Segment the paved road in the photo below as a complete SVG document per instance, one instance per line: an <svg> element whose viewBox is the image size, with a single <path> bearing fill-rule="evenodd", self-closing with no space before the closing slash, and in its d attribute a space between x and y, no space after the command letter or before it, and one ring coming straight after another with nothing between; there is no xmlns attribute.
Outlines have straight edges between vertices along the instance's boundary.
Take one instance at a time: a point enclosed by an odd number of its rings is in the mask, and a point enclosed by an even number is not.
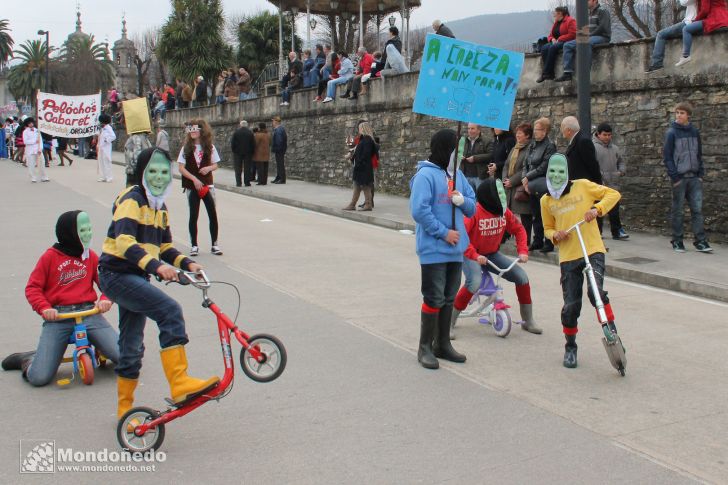
<svg viewBox="0 0 728 485"><path fill-rule="evenodd" d="M255 384L240 373L232 394L169 425L164 446L168 458L151 473L136 473L133 478L143 483L173 482L366 483L663 483L726 482L728 450L725 375L726 305L606 279L630 360L627 378L620 378L608 364L591 310L585 310L580 333L580 368L571 371L562 367L563 342L559 322L560 295L557 267L529 262L538 318L547 331L540 337L517 331L503 340L475 322L463 322L455 347L469 355L466 365L445 364L439 372L424 371L416 362L415 349L418 332L419 270L410 235L223 192L219 194L224 257L210 256L208 236L201 230L201 261L216 279L236 283L244 298L239 322L246 330L271 332L284 340L290 356L287 371L275 383ZM52 168L50 184L30 184L25 171L5 160L0 165L6 195L0 211L4 226L0 249L6 257L0 296L2 354L35 346L39 323L23 299L26 277L38 256L53 240L53 226L59 212L76 208L87 209L96 225L95 247L99 247L114 196L122 187L121 167L115 167L115 183L99 184L92 164L80 161L69 169ZM19 440L56 440L56 446L80 451L117 450L114 432L115 386L112 372L103 371L90 389L82 386L31 388L14 372L0 372L5 420L0 456L0 475L6 483L44 480L19 473ZM169 292L184 303L191 343L188 348L192 372L203 377L221 370L216 330L193 289L169 286ZM137 403L160 407L167 390L157 354L156 331L151 323L146 336L147 351ZM177 241L187 250L185 201L176 189L169 203ZM211 296L232 315L238 302L231 289L222 286ZM44 477L56 483L88 482L92 475L67 472ZM99 473L94 477L115 483L129 480L129 476ZM508 287L506 300L515 303L515 293Z"/></svg>

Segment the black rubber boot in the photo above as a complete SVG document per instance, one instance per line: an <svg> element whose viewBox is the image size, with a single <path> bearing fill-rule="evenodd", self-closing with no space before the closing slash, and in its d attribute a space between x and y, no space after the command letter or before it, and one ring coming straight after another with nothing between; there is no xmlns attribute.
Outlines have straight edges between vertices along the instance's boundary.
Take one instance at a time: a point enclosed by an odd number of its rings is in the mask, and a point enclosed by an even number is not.
<svg viewBox="0 0 728 485"><path fill-rule="evenodd" d="M432 344L433 339L437 325L438 314L421 312L421 329L420 340L418 350L418 362L424 367L428 369L439 369L439 362L433 353Z"/></svg>
<svg viewBox="0 0 728 485"><path fill-rule="evenodd" d="M2 362L2 368L7 371L8 370L22 370L22 365L25 360L31 361L36 352L34 351L26 352L14 353L5 358Z"/></svg>
<svg viewBox="0 0 728 485"><path fill-rule="evenodd" d="M564 367L569 368L577 368L577 352L576 335L565 335L566 341L565 347L565 351L563 363Z"/></svg>
<svg viewBox="0 0 728 485"><path fill-rule="evenodd" d="M464 363L466 360L466 356L455 351L450 341L450 332L453 309L453 305L446 305L440 309L437 324L437 328L433 347L434 355L439 358L441 358L458 363Z"/></svg>

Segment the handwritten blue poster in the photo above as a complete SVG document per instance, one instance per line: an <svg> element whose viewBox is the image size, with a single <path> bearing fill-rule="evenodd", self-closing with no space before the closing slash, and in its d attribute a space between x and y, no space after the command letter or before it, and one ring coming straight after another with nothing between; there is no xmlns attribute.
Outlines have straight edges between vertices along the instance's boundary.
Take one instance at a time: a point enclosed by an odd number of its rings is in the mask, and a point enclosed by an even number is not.
<svg viewBox="0 0 728 485"><path fill-rule="evenodd" d="M476 123L485 126L507 130L510 123L521 73L524 63L524 54L504 50L428 33L425 43L425 47L413 109L417 113L459 121Z"/></svg>

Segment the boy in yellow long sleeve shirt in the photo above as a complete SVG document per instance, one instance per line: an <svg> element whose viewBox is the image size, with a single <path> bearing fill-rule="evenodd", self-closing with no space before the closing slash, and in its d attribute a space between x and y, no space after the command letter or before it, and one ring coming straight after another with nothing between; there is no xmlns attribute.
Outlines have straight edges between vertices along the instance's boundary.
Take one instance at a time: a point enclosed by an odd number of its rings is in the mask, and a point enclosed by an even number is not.
<svg viewBox="0 0 728 485"><path fill-rule="evenodd" d="M564 305L561 312L561 319L566 340L563 366L574 369L577 365L577 354L576 335L578 331L578 320L581 309L585 262L577 235L565 232L583 219L587 222L580 228L609 322L609 327L616 332L614 324L614 315L606 292L602 289L605 270L605 248L595 219L608 213L622 197L616 190L582 179L570 181L568 177L568 163L566 157L557 153L550 158L547 173L547 185L549 193L543 196L540 201L545 237L551 240L559 249L559 257ZM587 293L592 306L596 306L594 297L590 289Z"/></svg>

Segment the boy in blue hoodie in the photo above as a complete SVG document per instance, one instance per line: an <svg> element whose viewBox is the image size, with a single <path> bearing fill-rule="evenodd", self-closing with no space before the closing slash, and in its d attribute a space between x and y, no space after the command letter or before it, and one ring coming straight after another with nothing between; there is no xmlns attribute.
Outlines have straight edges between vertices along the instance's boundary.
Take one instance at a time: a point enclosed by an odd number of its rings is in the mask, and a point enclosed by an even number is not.
<svg viewBox="0 0 728 485"><path fill-rule="evenodd" d="M702 180L705 172L702 154L702 145L699 131L690 122L693 108L688 102L678 103L675 109L675 120L671 125L666 134L663 153L665 165L672 184L672 201L671 220L672 238L671 243L674 250L679 253L684 253L683 235L684 203L687 198L691 213L692 230L695 238L694 245L697 251L706 253L712 251L705 234L702 211Z"/></svg>
<svg viewBox="0 0 728 485"><path fill-rule="evenodd" d="M466 357L453 349L449 337L449 332L454 300L460 285L463 255L470 242L464 224L464 216L469 217L475 213L475 195L462 172L456 171L455 187L463 191L453 190L453 174L449 173L447 168L454 155L458 140L454 130L444 129L434 134L430 143L431 154L428 160L419 162L415 176L410 181L410 208L412 216L416 223L416 249L421 265L421 289L423 297L421 312L421 331L417 359L424 368L436 369L440 366L437 357L460 363L465 362Z"/></svg>

